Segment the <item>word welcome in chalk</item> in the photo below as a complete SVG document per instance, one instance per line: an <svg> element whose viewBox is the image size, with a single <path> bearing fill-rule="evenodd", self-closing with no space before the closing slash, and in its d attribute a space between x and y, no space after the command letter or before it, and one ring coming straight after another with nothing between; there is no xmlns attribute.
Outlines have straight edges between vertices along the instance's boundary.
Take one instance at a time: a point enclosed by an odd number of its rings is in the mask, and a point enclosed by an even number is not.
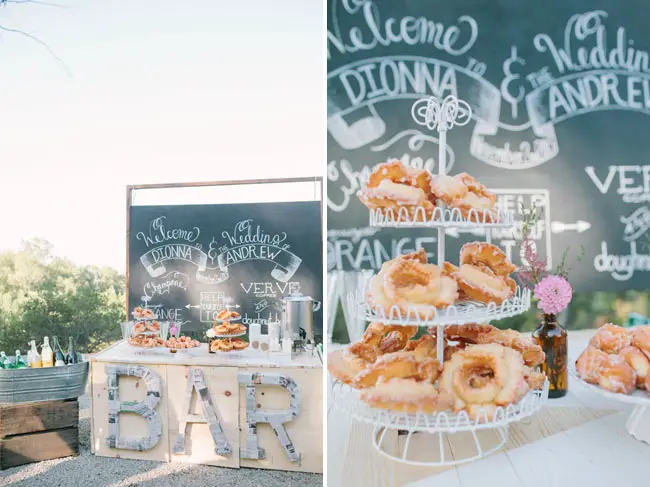
<svg viewBox="0 0 650 487"><path fill-rule="evenodd" d="M183 240L189 243L195 243L198 239L200 235L200 229L197 227L190 229L175 228L169 229L165 227L165 216L161 216L151 221L149 225L149 233L139 232L136 235L136 239L144 241L147 247L148 247L172 240Z"/></svg>
<svg viewBox="0 0 650 487"><path fill-rule="evenodd" d="M596 173L596 169L592 166L585 167L585 170L590 179L599 191L603 194L607 194L615 180L617 185L615 185L617 194L621 195L624 203L640 203L646 201L650 201L650 165L622 165L620 166L612 165L608 167L608 171L604 178Z"/></svg>
<svg viewBox="0 0 650 487"><path fill-rule="evenodd" d="M628 254L621 255L609 254L607 242L601 241L601 253L595 256L593 261L595 270L599 272L610 273L613 279L620 281L626 281L631 279L636 272L650 272L650 255L646 254L639 254L637 251L637 246L635 241L629 242L630 250Z"/></svg>
<svg viewBox="0 0 650 487"><path fill-rule="evenodd" d="M362 26L352 27L345 35L337 29L333 32L327 31L327 53L330 58L330 46L337 50L341 54L372 50L380 46L389 46L393 44L405 44L411 46L426 45L454 56L459 56L469 51L476 41L478 36L478 26L476 21L468 15L459 16L455 25L447 26L424 17L406 16L398 19L391 17L382 20L379 10L373 2L365 0L343 0L342 4L347 14L353 15L359 12L362 18Z"/></svg>
<svg viewBox="0 0 650 487"><path fill-rule="evenodd" d="M154 297L156 295L160 295L169 294L172 288L176 288L186 290L189 284L189 276L180 272L173 271L163 276L157 281L150 281L145 284L143 289L144 295L150 298Z"/></svg>

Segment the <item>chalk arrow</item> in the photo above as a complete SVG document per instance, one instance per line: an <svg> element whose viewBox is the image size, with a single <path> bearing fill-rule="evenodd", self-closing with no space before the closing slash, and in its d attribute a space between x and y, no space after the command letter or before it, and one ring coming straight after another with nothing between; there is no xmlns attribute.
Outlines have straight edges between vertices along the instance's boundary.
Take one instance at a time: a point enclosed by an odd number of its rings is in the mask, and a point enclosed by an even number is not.
<svg viewBox="0 0 650 487"><path fill-rule="evenodd" d="M227 309L228 308L240 308L240 305L225 305Z"/></svg>
<svg viewBox="0 0 650 487"><path fill-rule="evenodd" d="M200 308L200 305L194 305L188 304L184 307L186 307L186 309L196 308Z"/></svg>
<svg viewBox="0 0 650 487"><path fill-rule="evenodd" d="M582 233L590 229L592 225L588 222L579 220L575 223L567 223L559 222L555 221L551 222L551 231L554 233L562 233L566 231L577 231L578 233Z"/></svg>

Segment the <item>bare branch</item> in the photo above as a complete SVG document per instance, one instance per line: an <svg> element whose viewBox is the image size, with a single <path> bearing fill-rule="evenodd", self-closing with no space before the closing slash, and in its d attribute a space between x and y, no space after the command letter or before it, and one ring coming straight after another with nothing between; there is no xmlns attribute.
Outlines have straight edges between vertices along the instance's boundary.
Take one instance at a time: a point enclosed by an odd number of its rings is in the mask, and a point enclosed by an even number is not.
<svg viewBox="0 0 650 487"><path fill-rule="evenodd" d="M47 50L56 60L63 68L68 76L72 77L71 71L62 59L43 41L37 37L27 32L21 30L8 28L9 27L0 26L0 31L19 34L24 36L30 39L39 44ZM11 0L0 0L6 2Z"/></svg>
<svg viewBox="0 0 650 487"><path fill-rule="evenodd" d="M0 4L35 4L48 6L60 8L66 8L66 6L54 3L47 2L38 0L0 0Z"/></svg>

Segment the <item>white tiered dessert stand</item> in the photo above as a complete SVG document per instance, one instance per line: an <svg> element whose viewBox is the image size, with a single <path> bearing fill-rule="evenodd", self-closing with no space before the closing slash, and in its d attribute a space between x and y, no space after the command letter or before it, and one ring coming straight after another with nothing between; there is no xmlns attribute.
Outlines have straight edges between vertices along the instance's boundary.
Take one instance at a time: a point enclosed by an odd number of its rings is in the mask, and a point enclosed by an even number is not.
<svg viewBox="0 0 650 487"><path fill-rule="evenodd" d="M542 389L529 391L520 402L504 407L498 407L490 413L486 410L481 411L475 420L470 419L466 412L454 413L450 411L431 414L397 412L370 407L361 400L358 391L337 381L332 384L331 392L334 406L357 420L374 426L372 441L377 452L382 456L403 464L431 467L451 466L473 461L497 451L508 441L508 425L529 417L542 408L548 397L548 379ZM436 327L438 337L443 336L446 324L484 323L521 314L530 308L531 291L517 287L514 297L499 305L470 302L458 303L447 308L433 310L425 321L414 311L404 315L395 305L388 313L365 302L365 290L351 293L347 297L351 308L367 321L377 321L388 324ZM514 212L498 210L496 218L490 218L486 211L474 211L465 218L460 211L438 206L430 218L426 218L423 209L418 208L413 219L404 207L397 211L371 210L370 225L377 227L406 228L438 228L438 264L441 268L445 262L445 229L483 229L489 242L491 228L512 228L514 224ZM467 103L451 95L442 100L431 97L417 100L412 107L412 117L418 124L439 132L439 154L438 175L446 175L446 132L456 125L461 126L467 124L471 118L471 109ZM451 436L460 434L469 435L473 440L474 452L450 455L449 448ZM378 475L371 481L373 486L396 485L400 481L393 475ZM394 464L372 467L374 473L387 469L394 472ZM443 357L444 340L437 340L437 357ZM425 448L414 446L424 435L428 435ZM387 441L388 436L394 438L397 433L399 441ZM373 454L373 462L382 458ZM486 438L485 431L494 433Z"/></svg>

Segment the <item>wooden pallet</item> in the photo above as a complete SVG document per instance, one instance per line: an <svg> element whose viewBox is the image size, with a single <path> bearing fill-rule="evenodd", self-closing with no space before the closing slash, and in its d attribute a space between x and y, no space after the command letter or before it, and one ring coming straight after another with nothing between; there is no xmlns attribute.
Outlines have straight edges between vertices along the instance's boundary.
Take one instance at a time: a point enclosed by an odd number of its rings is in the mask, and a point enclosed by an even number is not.
<svg viewBox="0 0 650 487"><path fill-rule="evenodd" d="M52 459L78 455L79 449L78 433L79 411L79 405L77 400L67 400L22 404L0 405L0 470L35 462Z"/></svg>

